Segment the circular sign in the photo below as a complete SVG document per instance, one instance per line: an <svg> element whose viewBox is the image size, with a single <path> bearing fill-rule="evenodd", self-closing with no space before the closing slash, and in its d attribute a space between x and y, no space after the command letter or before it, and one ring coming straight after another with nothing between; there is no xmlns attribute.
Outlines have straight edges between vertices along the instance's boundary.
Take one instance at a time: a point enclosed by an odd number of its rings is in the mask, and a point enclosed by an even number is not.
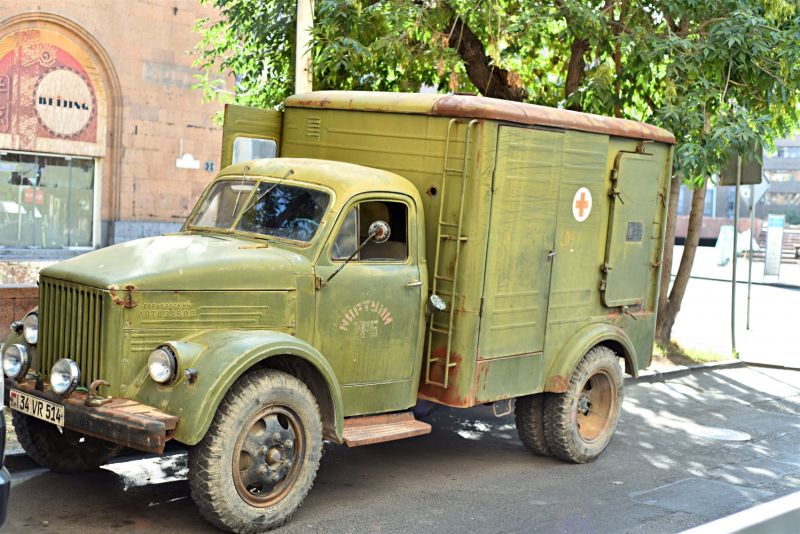
<svg viewBox="0 0 800 534"><path fill-rule="evenodd" d="M58 136L67 138L76 136L85 130L91 122L95 111L94 95L90 84L82 75L73 69L63 68L57 68L48 72L41 77L34 92L34 102L37 115L42 125L51 133Z"/></svg>
<svg viewBox="0 0 800 534"><path fill-rule="evenodd" d="M576 193L573 200L573 214L576 220L580 222L584 221L590 214L592 206L592 199L590 191L586 188L580 188Z"/></svg>

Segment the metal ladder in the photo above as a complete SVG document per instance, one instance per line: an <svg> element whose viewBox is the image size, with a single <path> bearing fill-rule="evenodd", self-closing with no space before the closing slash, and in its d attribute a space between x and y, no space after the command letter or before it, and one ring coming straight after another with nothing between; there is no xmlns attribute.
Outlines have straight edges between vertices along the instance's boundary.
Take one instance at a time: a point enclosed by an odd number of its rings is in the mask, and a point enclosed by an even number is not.
<svg viewBox="0 0 800 534"><path fill-rule="evenodd" d="M449 369L457 365L450 360L454 314L454 299L456 294L460 247L467 240L467 236L462 236L462 223L469 155L470 136L472 127L480 121L474 119L467 124L463 163L461 170L448 167L450 141L453 124L463 124L463 120L453 119L448 124L446 139L441 189L441 199L439 212L435 261L433 274L432 294L451 297L445 312L440 313L447 313L447 326L435 323L436 313L432 314L428 326L428 330L425 383L447 388L449 379ZM457 223L448 222L443 220L445 214L446 186L449 173L456 174L461 173L461 189L458 213ZM439 267L442 263L442 249L441 245L443 240L451 240L456 242L453 273L452 277L439 275ZM434 334L447 336L445 358L431 358ZM444 361L444 382L439 382L430 379L430 372L431 366L440 362ZM451 291L439 290L439 282L446 282L451 284ZM448 233L446 228L456 228L455 233Z"/></svg>

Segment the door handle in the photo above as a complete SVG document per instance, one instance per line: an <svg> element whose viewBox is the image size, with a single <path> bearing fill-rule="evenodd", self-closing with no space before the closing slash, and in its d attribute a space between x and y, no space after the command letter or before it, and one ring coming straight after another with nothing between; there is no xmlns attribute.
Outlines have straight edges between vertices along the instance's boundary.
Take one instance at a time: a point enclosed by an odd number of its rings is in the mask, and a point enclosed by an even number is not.
<svg viewBox="0 0 800 534"><path fill-rule="evenodd" d="M556 252L555 251L552 251L548 254L547 258L548 263L555 254L556 256Z"/></svg>
<svg viewBox="0 0 800 534"><path fill-rule="evenodd" d="M407 287L415 287L422 286L424 282L420 281L415 281L410 283L409 284L408 282Z"/></svg>

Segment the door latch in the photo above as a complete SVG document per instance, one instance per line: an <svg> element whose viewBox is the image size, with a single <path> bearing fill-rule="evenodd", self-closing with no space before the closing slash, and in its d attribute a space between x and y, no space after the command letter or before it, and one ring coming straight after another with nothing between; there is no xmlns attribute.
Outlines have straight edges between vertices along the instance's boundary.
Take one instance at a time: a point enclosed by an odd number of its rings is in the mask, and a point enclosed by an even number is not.
<svg viewBox="0 0 800 534"><path fill-rule="evenodd" d="M554 251L550 251L547 257L547 260L548 262L551 261L551 258L556 255L556 252Z"/></svg>
<svg viewBox="0 0 800 534"><path fill-rule="evenodd" d="M624 205L625 204L621 197L621 192L620 190L615 188L611 188L609 192L609 196L613 198L618 198L620 202Z"/></svg>

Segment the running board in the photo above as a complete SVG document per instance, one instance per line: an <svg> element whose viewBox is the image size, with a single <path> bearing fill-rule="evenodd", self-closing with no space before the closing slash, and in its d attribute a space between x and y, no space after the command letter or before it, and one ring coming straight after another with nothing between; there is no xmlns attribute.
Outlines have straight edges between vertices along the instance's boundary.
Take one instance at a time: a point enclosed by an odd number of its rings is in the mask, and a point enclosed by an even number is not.
<svg viewBox="0 0 800 534"><path fill-rule="evenodd" d="M344 442L350 447L354 447L402 439L430 433L432 425L416 420L411 412L397 414L387 414L381 415L349 418L344 420L344 430L343 434Z"/></svg>

